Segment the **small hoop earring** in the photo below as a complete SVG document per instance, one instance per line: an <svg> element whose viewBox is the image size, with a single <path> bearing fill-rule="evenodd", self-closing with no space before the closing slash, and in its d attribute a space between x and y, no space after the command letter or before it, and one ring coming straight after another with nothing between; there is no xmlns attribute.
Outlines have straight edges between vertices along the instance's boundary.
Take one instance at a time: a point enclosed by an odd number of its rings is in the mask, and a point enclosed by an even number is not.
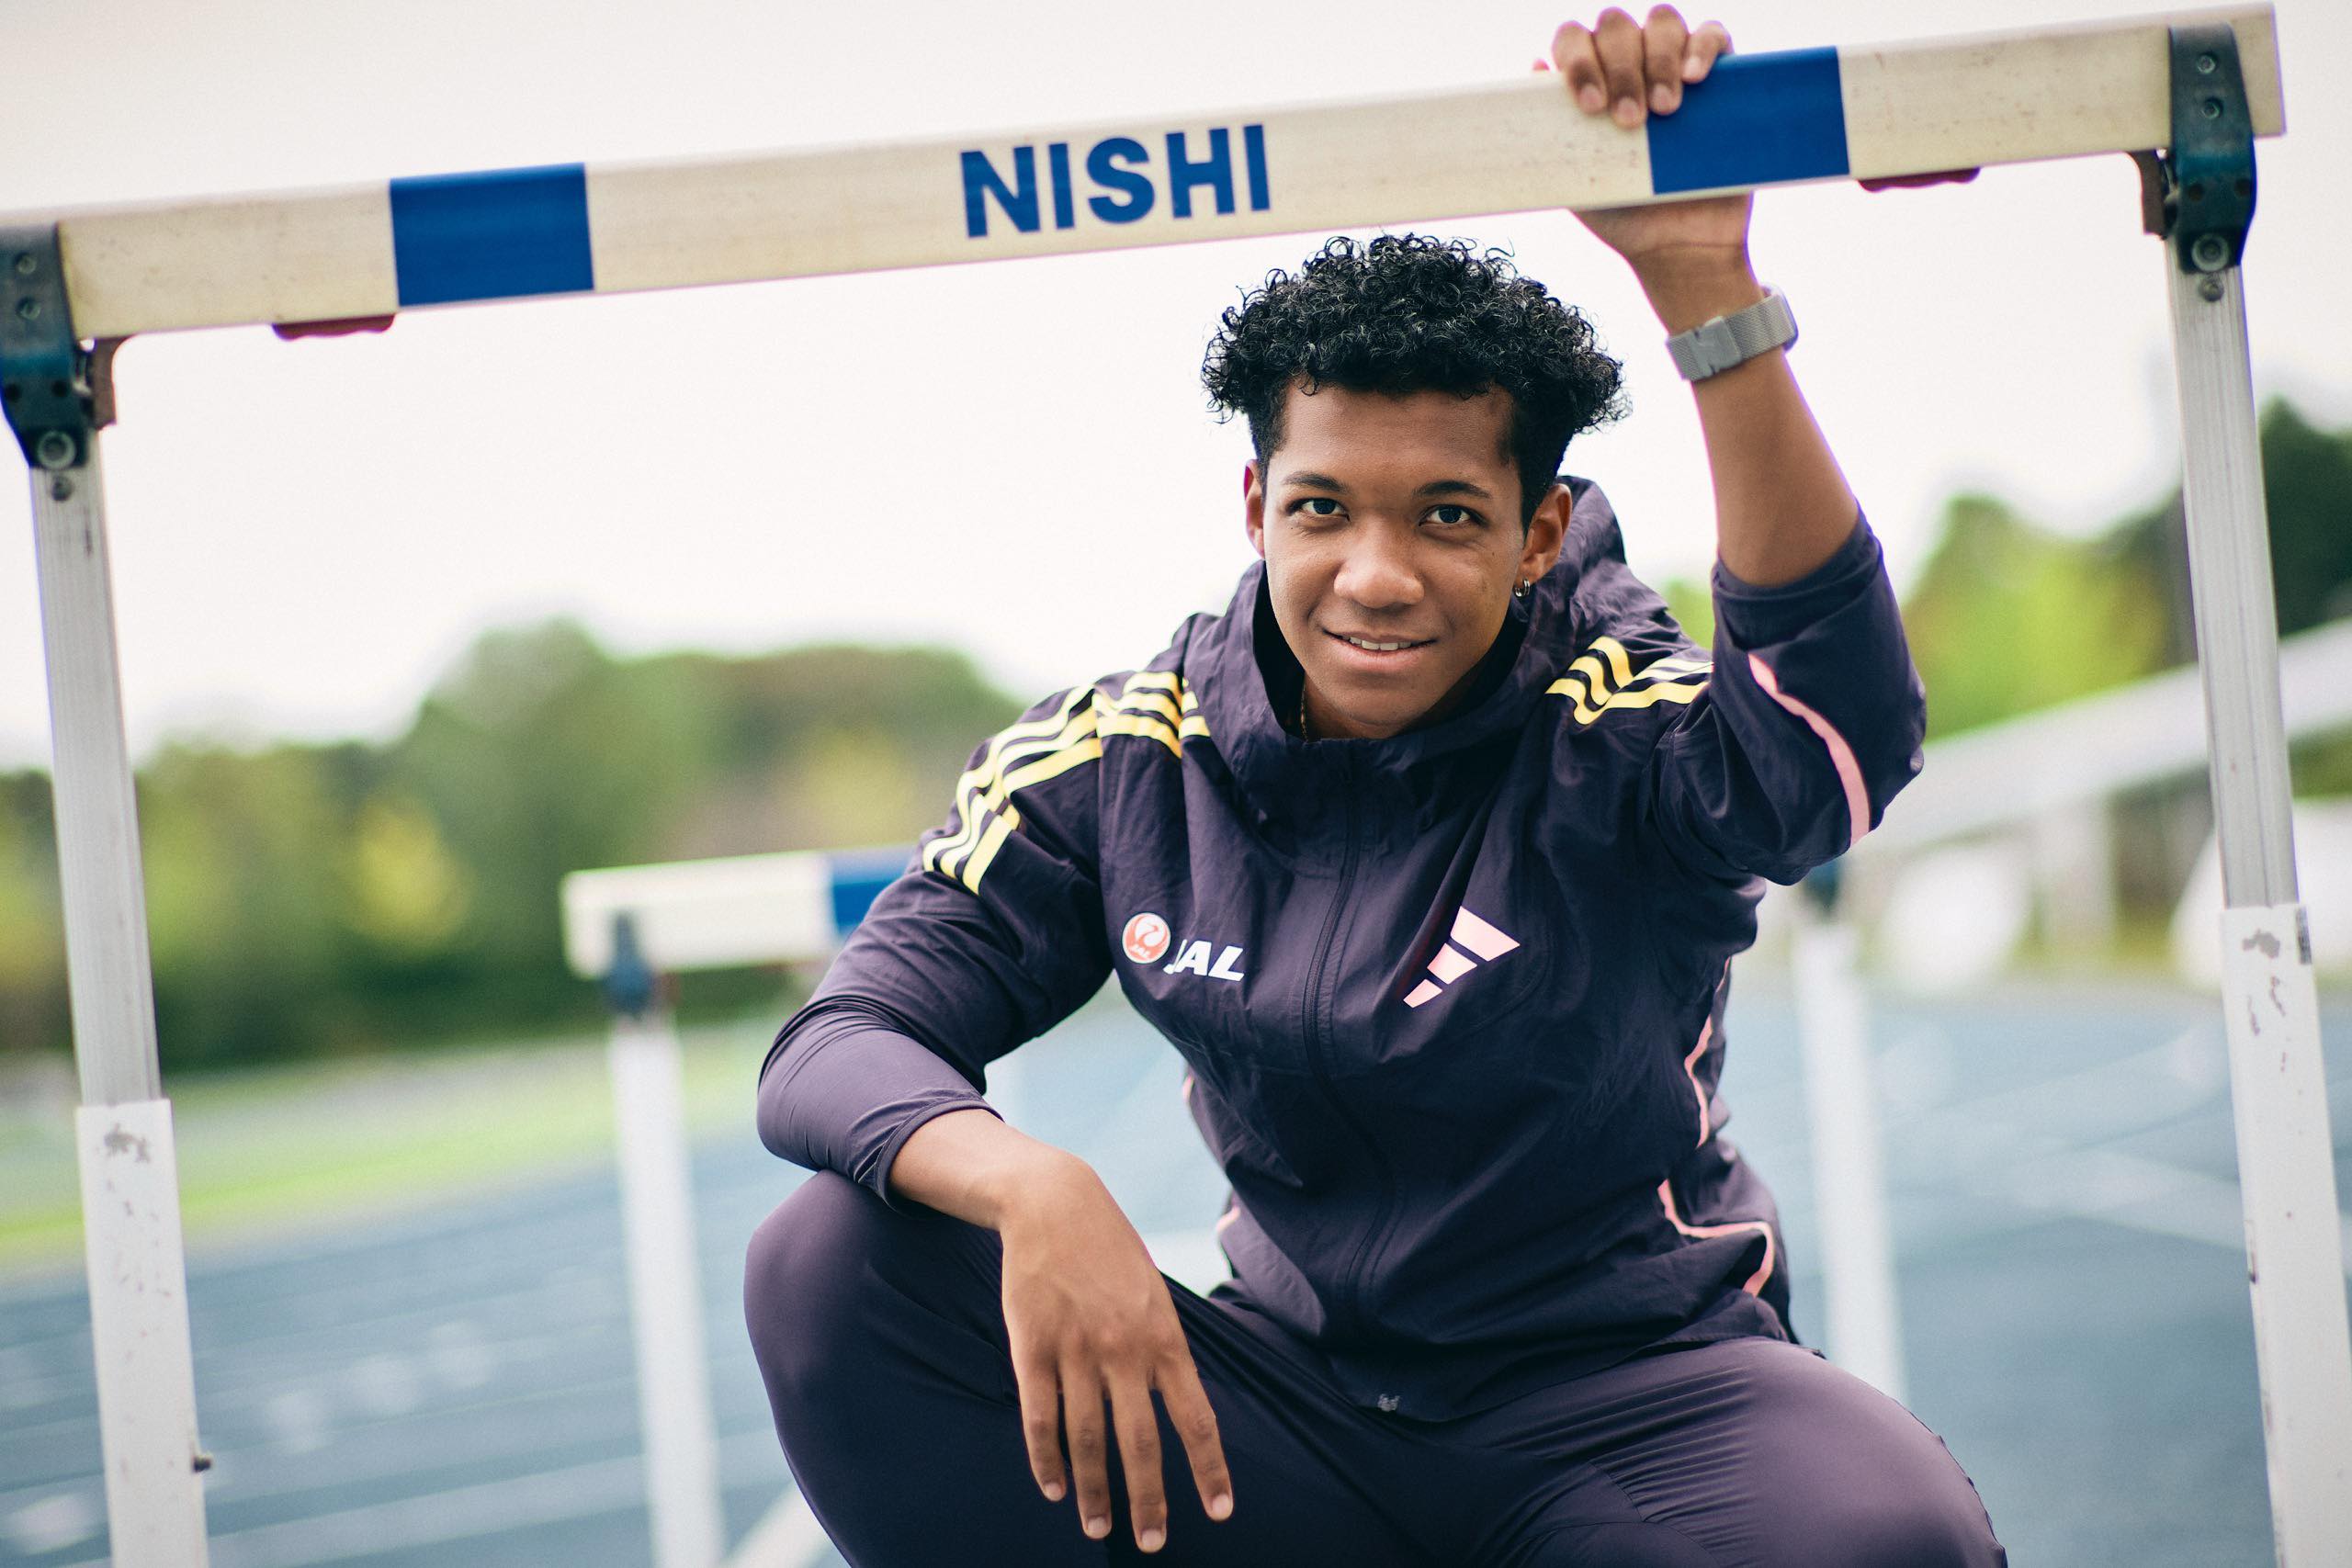
<svg viewBox="0 0 2352 1568"><path fill-rule="evenodd" d="M1513 599L1523 603L1532 583L1528 580L1521 580L1513 591Z"/></svg>

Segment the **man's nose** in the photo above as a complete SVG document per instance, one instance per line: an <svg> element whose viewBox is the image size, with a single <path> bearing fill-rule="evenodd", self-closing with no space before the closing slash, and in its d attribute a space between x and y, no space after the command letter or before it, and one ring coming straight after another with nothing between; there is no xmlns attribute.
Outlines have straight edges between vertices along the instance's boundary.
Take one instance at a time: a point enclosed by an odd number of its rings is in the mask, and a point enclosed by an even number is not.
<svg viewBox="0 0 2352 1568"><path fill-rule="evenodd" d="M1384 610L1406 607L1419 602L1423 587L1404 542L1392 536L1388 530L1375 528L1363 530L1352 543L1334 582L1338 593L1366 609Z"/></svg>

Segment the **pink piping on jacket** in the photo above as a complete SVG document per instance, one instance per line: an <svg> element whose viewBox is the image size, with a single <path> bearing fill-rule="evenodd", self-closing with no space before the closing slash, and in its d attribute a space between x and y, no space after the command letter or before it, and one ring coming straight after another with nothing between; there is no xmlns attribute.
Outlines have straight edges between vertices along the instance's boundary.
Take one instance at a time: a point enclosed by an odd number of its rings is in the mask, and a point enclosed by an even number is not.
<svg viewBox="0 0 2352 1568"><path fill-rule="evenodd" d="M1685 1059L1686 1075L1690 1080L1697 1105L1699 1122L1698 1145L1704 1145L1712 1131L1711 1118L1706 1096L1696 1077L1696 1063L1704 1054L1712 1039L1713 1020L1711 1011L1693 1049Z"/></svg>
<svg viewBox="0 0 2352 1568"><path fill-rule="evenodd" d="M1690 1084L1697 1108L1699 1125L1697 1145L1703 1146L1712 1133L1711 1114L1706 1095L1696 1076L1696 1065L1712 1043L1713 1013L1724 983L1727 980L1731 961L1726 959L1716 987L1710 998L1709 1012L1696 1043L1684 1061L1686 1075Z"/></svg>
<svg viewBox="0 0 2352 1568"><path fill-rule="evenodd" d="M1661 1182L1657 1190L1665 1216L1681 1235L1697 1238L1726 1235L1745 1231L1753 1231L1762 1236L1765 1246L1761 1265L1741 1288L1749 1294L1758 1294L1772 1270L1775 1259L1774 1243L1770 1225L1761 1221L1735 1222L1719 1224L1693 1225L1686 1224L1679 1215L1668 1179Z"/></svg>
<svg viewBox="0 0 2352 1568"><path fill-rule="evenodd" d="M1758 655L1748 655L1750 671L1759 686L1774 702L1806 724L1824 741L1842 785L1850 817L1849 850L1870 831L1870 800L1854 751L1840 732L1811 706L1781 691L1771 670Z"/></svg>

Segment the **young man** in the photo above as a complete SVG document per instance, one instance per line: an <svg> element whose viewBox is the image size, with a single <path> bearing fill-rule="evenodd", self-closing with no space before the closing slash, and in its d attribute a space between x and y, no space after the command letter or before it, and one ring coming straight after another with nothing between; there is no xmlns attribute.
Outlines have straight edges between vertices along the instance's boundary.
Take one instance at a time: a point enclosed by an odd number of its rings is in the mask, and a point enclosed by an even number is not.
<svg viewBox="0 0 2352 1568"><path fill-rule="evenodd" d="M1618 373L1581 318L1498 260L1425 239L1337 242L1227 314L1205 371L1213 397L1250 424L1242 505L1257 564L1222 616L1193 616L1149 667L1054 696L976 751L950 818L877 903L763 1069L759 1126L775 1153L818 1168L752 1241L746 1312L787 1456L815 1511L855 1565L1098 1563L1160 1551L1182 1563L1929 1565L2003 1562L1974 1490L1935 1438L1896 1404L1788 1340L1785 1268L1770 1196L1720 1134L1721 1025L1730 958L1752 941L1758 875L1789 882L1850 845L1916 770L1924 710L1877 547L1789 373L1786 319L1748 268L1746 197L1586 217L1634 269L1670 334L1726 316L1760 330L1692 371L1720 521L1713 665L1627 570L1609 505L1587 480L1553 480L1567 440L1614 412ZM1237 1277L1202 1298L1165 1280L1090 1168L1002 1124L978 1095L985 1066L1083 1003L1109 973L1187 1058L1190 1109L1234 1188L1218 1230ZM1670 113L1727 42L1664 9L1561 29L1555 55L1587 112Z"/></svg>

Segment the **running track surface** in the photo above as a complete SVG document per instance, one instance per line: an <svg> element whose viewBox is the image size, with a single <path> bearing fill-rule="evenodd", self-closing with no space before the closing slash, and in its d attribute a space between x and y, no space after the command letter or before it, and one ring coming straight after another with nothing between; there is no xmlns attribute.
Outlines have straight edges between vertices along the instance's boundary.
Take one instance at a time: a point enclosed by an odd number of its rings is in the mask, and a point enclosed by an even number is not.
<svg viewBox="0 0 2352 1568"><path fill-rule="evenodd" d="M1873 1021L1912 1405L1972 1472L2016 1562L2260 1568L2270 1562L2257 1396L2219 1015L2212 1001L2178 993L2038 989L1962 1004L1880 1005ZM194 1249L190 1284L202 1433L219 1461L208 1484L214 1568L497 1568L581 1563L633 1568L650 1562L615 1181L576 1176L318 1235ZM1171 1273L1196 1280L1216 1259L1204 1233L1224 1192L1180 1106L1176 1057L1113 998L1023 1050L996 1090L1020 1125L1092 1159ZM0 1564L61 1568L105 1562L105 1528L85 1299L79 1277L0 1279ZM761 1151L749 1133L750 1078L763 1042L747 1037L744 1133L697 1149L695 1176L727 1527L738 1541L787 1487L737 1309L741 1247L751 1229L801 1176ZM1797 1328L1816 1342L1821 1327L1803 1102L1787 1000L1753 985L1735 1001L1725 1091L1735 1112L1731 1134L1779 1190L1794 1264ZM2332 996L2325 1010L2339 1190L2352 1187L2352 998Z"/></svg>

